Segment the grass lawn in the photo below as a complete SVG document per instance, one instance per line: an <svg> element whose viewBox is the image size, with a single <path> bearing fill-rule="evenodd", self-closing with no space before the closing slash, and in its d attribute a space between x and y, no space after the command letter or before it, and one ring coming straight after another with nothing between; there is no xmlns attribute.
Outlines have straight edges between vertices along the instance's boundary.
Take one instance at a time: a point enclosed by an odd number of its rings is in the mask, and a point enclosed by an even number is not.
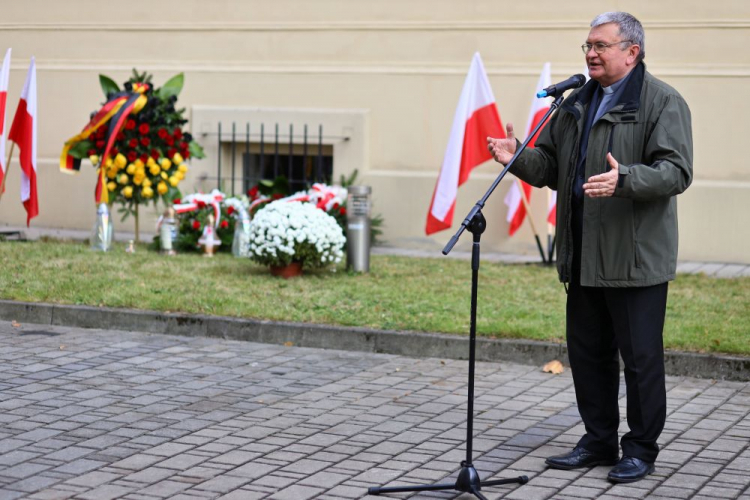
<svg viewBox="0 0 750 500"><path fill-rule="evenodd" d="M222 253L211 260L192 253L166 258L139 245L135 254L125 253L122 244L106 254L91 251L81 243L43 241L35 242L0 242L0 298L12 300L142 309L390 329L468 334L471 270L468 262L439 257L427 258L372 256L370 274L347 273L342 266L332 270L306 270L304 277L287 280L272 277L266 268ZM664 343L668 349L750 355L750 278L718 279L697 275L681 275L671 284ZM554 269L533 265L508 265L483 262L480 269L478 331L480 336L563 341L565 293Z"/></svg>

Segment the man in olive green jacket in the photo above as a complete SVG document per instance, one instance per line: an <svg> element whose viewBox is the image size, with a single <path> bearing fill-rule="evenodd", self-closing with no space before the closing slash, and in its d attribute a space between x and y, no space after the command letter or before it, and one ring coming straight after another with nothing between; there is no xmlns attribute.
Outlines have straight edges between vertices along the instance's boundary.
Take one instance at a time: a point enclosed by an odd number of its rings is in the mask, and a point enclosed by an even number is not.
<svg viewBox="0 0 750 500"><path fill-rule="evenodd" d="M644 34L640 22L629 13L613 12L596 16L584 48L591 81L569 95L539 136L534 149L523 150L509 171L534 186L557 189L557 247L559 280L569 285L567 308L567 342L579 410L587 430L572 453L547 459L548 466L563 469L616 464L607 477L614 482L634 482L653 472L658 449L656 442L667 418L662 333L666 306L667 282L675 278L678 238L676 197L692 182L692 136L690 109L677 91L646 72ZM617 433L619 418L617 399L619 380L618 350L625 361L629 431L621 440L623 456L618 462ZM497 161L507 165L517 148L512 125L508 123L508 139L488 139L488 146Z"/></svg>

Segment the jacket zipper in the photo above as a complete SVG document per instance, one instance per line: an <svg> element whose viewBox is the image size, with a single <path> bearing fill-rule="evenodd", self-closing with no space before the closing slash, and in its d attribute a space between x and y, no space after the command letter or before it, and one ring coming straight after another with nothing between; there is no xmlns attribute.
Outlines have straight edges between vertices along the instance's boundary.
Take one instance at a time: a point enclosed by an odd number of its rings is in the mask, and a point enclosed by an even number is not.
<svg viewBox="0 0 750 500"><path fill-rule="evenodd" d="M639 248L636 230L635 217L635 209L633 208L632 216L633 230L633 236L632 234L634 249L634 256L635 268L641 268L641 261ZM607 152L611 154L612 152L614 138L615 126L619 123L614 121L610 129L610 134L608 148Z"/></svg>
<svg viewBox="0 0 750 500"><path fill-rule="evenodd" d="M565 230L567 235L567 244L563 279L563 283L568 283L572 282L573 246L572 221L572 214L573 192L572 188L575 178L577 161L580 154L579 148L580 140L580 133L577 133L574 148L575 153L573 161L568 171L568 176L566 184L568 208L567 221ZM579 128L579 124L576 120L576 127Z"/></svg>

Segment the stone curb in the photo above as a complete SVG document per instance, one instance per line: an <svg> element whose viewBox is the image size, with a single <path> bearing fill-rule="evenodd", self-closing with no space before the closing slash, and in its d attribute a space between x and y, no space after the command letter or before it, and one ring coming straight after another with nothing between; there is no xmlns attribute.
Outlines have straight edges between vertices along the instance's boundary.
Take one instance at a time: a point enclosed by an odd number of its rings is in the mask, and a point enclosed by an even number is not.
<svg viewBox="0 0 750 500"><path fill-rule="evenodd" d="M468 359L468 340L466 336L432 333L409 332L249 319L125 309L23 302L0 300L0 320L49 325L132 331L188 336L200 336L274 344L288 344L304 347L327 348L420 357ZM750 381L750 357L665 351L666 374L677 376L688 376L724 380ZM567 345L540 341L477 338L475 358L479 361L508 361L539 366L556 358L568 365Z"/></svg>

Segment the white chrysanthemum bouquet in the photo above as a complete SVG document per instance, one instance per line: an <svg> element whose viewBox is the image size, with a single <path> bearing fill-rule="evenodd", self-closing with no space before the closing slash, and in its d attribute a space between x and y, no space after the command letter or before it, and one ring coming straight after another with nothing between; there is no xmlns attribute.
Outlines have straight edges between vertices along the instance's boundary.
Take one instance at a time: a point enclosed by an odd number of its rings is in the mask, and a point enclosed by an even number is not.
<svg viewBox="0 0 750 500"><path fill-rule="evenodd" d="M288 265L293 262L300 262L303 266L314 267L321 267L340 262L343 257L343 250L346 240L341 228L334 218L311 203L280 200L269 204L257 212L251 222L250 229L250 259L261 264L279 267Z"/></svg>

